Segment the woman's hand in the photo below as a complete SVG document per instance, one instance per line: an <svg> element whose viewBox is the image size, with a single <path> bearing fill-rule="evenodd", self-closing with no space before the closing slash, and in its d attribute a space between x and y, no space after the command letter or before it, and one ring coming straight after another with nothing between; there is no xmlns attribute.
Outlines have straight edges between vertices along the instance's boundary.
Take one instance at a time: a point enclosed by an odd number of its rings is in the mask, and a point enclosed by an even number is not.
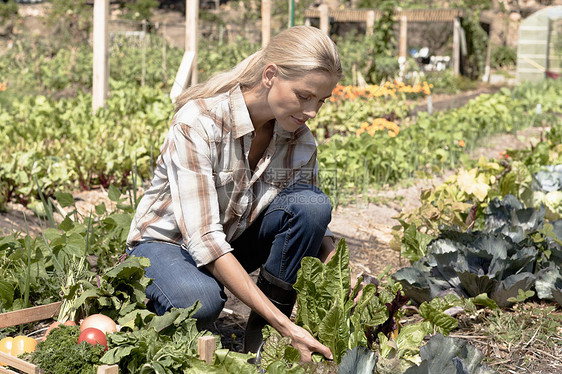
<svg viewBox="0 0 562 374"><path fill-rule="evenodd" d="M327 358L332 359L332 354L329 348L323 345L315 339L309 332L293 323L290 319L278 310L256 285L238 261L231 253L227 253L208 265L206 267L216 279L228 288L234 295L269 322L270 325L280 332L282 336L287 336L291 338L291 344L300 351L302 361L310 361L313 352L317 352L323 355Z"/></svg>
<svg viewBox="0 0 562 374"><path fill-rule="evenodd" d="M293 323L289 328L287 332L282 332L282 335L287 336L291 338L291 345L299 350L301 357L301 361L310 362L313 351L321 354L329 360L333 360L333 356L331 350L326 346L317 341L307 330Z"/></svg>

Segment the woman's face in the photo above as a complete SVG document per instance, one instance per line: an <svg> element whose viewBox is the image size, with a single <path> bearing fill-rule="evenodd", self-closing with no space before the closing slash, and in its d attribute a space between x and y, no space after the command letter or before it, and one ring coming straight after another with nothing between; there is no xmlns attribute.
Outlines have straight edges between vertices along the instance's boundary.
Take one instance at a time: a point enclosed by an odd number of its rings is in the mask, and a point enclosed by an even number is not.
<svg viewBox="0 0 562 374"><path fill-rule="evenodd" d="M305 125L307 120L315 117L318 111L326 99L330 97L334 88L337 83L337 79L327 72L311 72L298 79L292 80L280 78L275 69L275 73L271 76L270 87L267 99L270 109L272 113L283 129L293 132Z"/></svg>

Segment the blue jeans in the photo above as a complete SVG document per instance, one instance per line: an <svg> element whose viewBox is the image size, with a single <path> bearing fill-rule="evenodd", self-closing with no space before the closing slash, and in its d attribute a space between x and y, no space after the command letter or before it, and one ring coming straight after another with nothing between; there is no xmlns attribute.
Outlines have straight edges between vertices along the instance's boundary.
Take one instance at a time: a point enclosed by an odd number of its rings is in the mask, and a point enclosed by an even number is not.
<svg viewBox="0 0 562 374"><path fill-rule="evenodd" d="M319 188L309 185L297 184L289 187L281 192L251 226L238 238L230 243L233 248L232 253L249 274L263 265L270 274L289 283L294 283L303 257L308 256L317 257L321 243L331 218L331 205L327 196ZM146 276L153 279L153 283L147 288L146 293L157 314L162 314L171 308L187 308L200 299L202 306L194 315L200 328L207 326L217 319L227 299L223 286L204 267L198 268L188 252L176 244L153 241L140 244L127 253L132 255L150 258L151 265L146 271Z"/></svg>

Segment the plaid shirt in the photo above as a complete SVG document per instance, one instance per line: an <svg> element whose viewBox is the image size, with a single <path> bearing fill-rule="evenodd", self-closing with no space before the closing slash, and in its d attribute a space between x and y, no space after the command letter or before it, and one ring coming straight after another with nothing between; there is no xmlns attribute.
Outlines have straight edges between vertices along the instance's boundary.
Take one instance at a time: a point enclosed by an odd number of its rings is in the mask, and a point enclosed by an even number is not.
<svg viewBox="0 0 562 374"><path fill-rule="evenodd" d="M254 130L240 87L236 86L229 92L210 98L190 101L177 112L161 149L151 186L144 194L138 206L126 244L131 248L144 241L165 241L179 244L188 251L198 266L207 264L233 249L229 243L240 235L264 210L281 190L297 182L316 185L317 169L315 140L308 127L304 126L293 133L284 130L276 122L273 137L253 173L249 166L248 157Z"/></svg>

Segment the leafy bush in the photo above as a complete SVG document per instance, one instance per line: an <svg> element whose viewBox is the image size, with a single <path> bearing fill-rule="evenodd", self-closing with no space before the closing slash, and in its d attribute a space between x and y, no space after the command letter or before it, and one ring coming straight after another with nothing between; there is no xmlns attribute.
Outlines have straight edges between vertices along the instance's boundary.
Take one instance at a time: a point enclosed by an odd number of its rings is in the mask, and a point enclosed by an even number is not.
<svg viewBox="0 0 562 374"><path fill-rule="evenodd" d="M3 0L0 4L0 20L2 24L7 21L17 16L18 12L18 4L13 0Z"/></svg>
<svg viewBox="0 0 562 374"><path fill-rule="evenodd" d="M515 66L517 58L517 52L515 47L504 45L501 46L492 46L490 58L490 64L492 68L496 68L511 67Z"/></svg>
<svg viewBox="0 0 562 374"><path fill-rule="evenodd" d="M384 80L391 80L398 76L400 70L400 66L397 57L389 57L384 56L380 57L376 57L372 68L372 72L370 76L370 82L380 82Z"/></svg>
<svg viewBox="0 0 562 374"><path fill-rule="evenodd" d="M462 75L456 75L450 70L446 70L441 72L429 72L425 73L425 78L429 83L433 84L433 92L436 94L455 94L463 91L476 89L480 83Z"/></svg>
<svg viewBox="0 0 562 374"><path fill-rule="evenodd" d="M158 0L136 0L132 1L119 1L119 5L121 9L125 9L126 11L124 15L124 18L135 20L149 20L152 15L152 11L154 8L158 8L159 4Z"/></svg>

